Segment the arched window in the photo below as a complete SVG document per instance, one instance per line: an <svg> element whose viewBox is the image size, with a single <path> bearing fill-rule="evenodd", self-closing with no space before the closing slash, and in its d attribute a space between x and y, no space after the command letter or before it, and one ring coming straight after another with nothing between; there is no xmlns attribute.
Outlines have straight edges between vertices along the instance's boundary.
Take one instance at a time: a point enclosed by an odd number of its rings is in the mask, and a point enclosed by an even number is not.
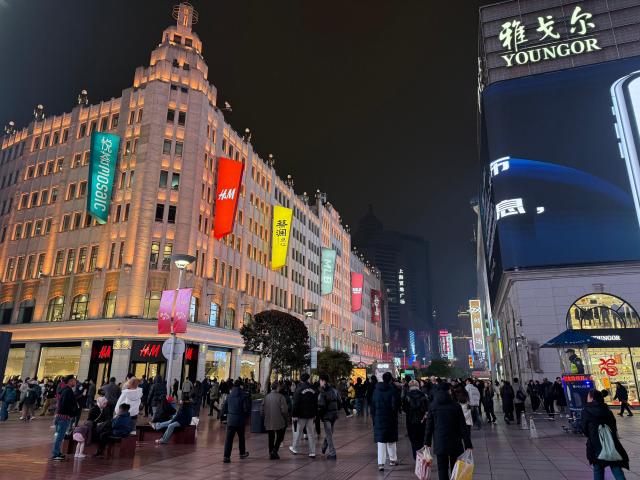
<svg viewBox="0 0 640 480"><path fill-rule="evenodd" d="M31 323L33 316L35 306L35 302L32 300L26 300L20 303L18 316L17 323Z"/></svg>
<svg viewBox="0 0 640 480"><path fill-rule="evenodd" d="M14 306L14 302L5 302L0 305L0 320L1 324L8 324L11 322L11 318Z"/></svg>
<svg viewBox="0 0 640 480"><path fill-rule="evenodd" d="M234 328L235 316L235 311L234 309L230 307L226 309L225 316L225 323L224 327L228 329L232 329Z"/></svg>
<svg viewBox="0 0 640 480"><path fill-rule="evenodd" d="M87 316L89 297L85 294L81 294L73 298L70 317L70 320L86 320Z"/></svg>
<svg viewBox="0 0 640 480"><path fill-rule="evenodd" d="M145 298L143 317L147 318L156 318L158 313L162 292L160 291L147 291Z"/></svg>
<svg viewBox="0 0 640 480"><path fill-rule="evenodd" d="M211 302L210 306L209 319L209 325L212 326L217 327L219 322L219 319L220 305L216 303L212 302Z"/></svg>
<svg viewBox="0 0 640 480"><path fill-rule="evenodd" d="M55 322L62 321L63 310L64 306L64 296L53 297L53 298L49 300L46 318L48 322Z"/></svg>
<svg viewBox="0 0 640 480"><path fill-rule="evenodd" d="M110 291L106 293L103 308L103 318L112 318L115 316L115 312L117 296L117 291Z"/></svg>
<svg viewBox="0 0 640 480"><path fill-rule="evenodd" d="M570 308L567 314L567 327L571 329L628 328L640 328L640 319L634 308L621 298L609 294L599 293L594 293L582 297L575 301Z"/></svg>
<svg viewBox="0 0 640 480"><path fill-rule="evenodd" d="M245 312L243 315L243 325L248 325L250 324L252 320L252 316L250 312Z"/></svg>
<svg viewBox="0 0 640 480"><path fill-rule="evenodd" d="M199 307L199 301L197 297L193 296L191 297L190 306L190 321L193 322L197 322Z"/></svg>

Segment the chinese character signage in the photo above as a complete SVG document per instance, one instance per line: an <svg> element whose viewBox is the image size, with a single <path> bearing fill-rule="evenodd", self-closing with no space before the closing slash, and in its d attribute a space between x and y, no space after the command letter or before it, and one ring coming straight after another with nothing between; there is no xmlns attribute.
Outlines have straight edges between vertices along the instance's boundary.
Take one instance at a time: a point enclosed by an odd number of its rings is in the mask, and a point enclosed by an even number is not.
<svg viewBox="0 0 640 480"><path fill-rule="evenodd" d="M485 351L484 336L480 300L469 300L469 311L471 323L473 347L472 345L472 351L479 352Z"/></svg>
<svg viewBox="0 0 640 480"><path fill-rule="evenodd" d="M441 357L449 359L453 359L453 346L452 335L446 330L440 330L439 333L440 349Z"/></svg>
<svg viewBox="0 0 640 480"><path fill-rule="evenodd" d="M233 231L234 224L242 179L244 164L227 158L219 158L217 164L217 181L215 202L214 235L215 239L220 239Z"/></svg>
<svg viewBox="0 0 640 480"><path fill-rule="evenodd" d="M398 278L398 295L399 303L402 305L406 304L405 285L405 274L404 269L399 269Z"/></svg>
<svg viewBox="0 0 640 480"><path fill-rule="evenodd" d="M94 132L91 137L91 144L89 170L87 204L86 208L88 213L100 224L105 224L108 218L120 140L119 136L101 132Z"/></svg>
<svg viewBox="0 0 640 480"><path fill-rule="evenodd" d="M326 248L322 248L321 255L321 295L328 295L333 292L336 257L337 252L334 250Z"/></svg>
<svg viewBox="0 0 640 480"><path fill-rule="evenodd" d="M285 266L287 257L289 239L290 235L293 209L283 207L275 205L273 209L272 247L272 257L271 262L273 271Z"/></svg>
<svg viewBox="0 0 640 480"><path fill-rule="evenodd" d="M351 312L357 312L361 310L362 304L363 285L364 279L363 274L351 272Z"/></svg>
<svg viewBox="0 0 640 480"><path fill-rule="evenodd" d="M171 334L171 324L173 308L175 302L176 294L176 290L164 290L162 293L161 299L158 311L158 334Z"/></svg>
<svg viewBox="0 0 640 480"><path fill-rule="evenodd" d="M575 5L568 20L568 24L561 35L558 25L566 25L564 18L556 19L553 15L545 14L537 17L534 31L527 31L521 19L510 19L501 24L498 39L504 49L501 57L508 68L578 55L601 50L593 31L596 26L593 20L593 14L583 9L580 5Z"/></svg>
<svg viewBox="0 0 640 480"><path fill-rule="evenodd" d="M371 315L372 315L371 319L372 323L378 323L381 321L382 311L382 299L381 292L377 290L371 290Z"/></svg>

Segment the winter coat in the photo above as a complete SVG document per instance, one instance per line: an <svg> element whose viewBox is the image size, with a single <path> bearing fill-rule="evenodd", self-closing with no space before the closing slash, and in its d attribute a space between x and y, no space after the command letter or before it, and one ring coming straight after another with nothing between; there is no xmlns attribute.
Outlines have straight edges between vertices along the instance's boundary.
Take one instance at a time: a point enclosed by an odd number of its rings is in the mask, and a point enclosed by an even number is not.
<svg viewBox="0 0 640 480"><path fill-rule="evenodd" d="M514 403L515 393L513 387L510 385L506 385L501 388L500 395L501 393L503 412L508 413L514 410Z"/></svg>
<svg viewBox="0 0 640 480"><path fill-rule="evenodd" d="M318 398L318 407L320 419L323 421L330 421L334 422L338 417L338 411L339 393L334 387L327 385L321 389Z"/></svg>
<svg viewBox="0 0 640 480"><path fill-rule="evenodd" d="M218 382L213 382L210 387L209 394L209 399L212 400L218 400L220 397L219 386L220 386Z"/></svg>
<svg viewBox="0 0 640 480"><path fill-rule="evenodd" d="M178 422L182 428L190 426L193 418L193 405L189 402L184 402L179 408L177 412L172 419L174 422Z"/></svg>
<svg viewBox="0 0 640 480"><path fill-rule="evenodd" d="M227 415L227 425L231 427L244 427L246 418L250 415L251 409L251 400L248 394L244 390L239 387L233 387L226 399L222 409L222 416Z"/></svg>
<svg viewBox="0 0 640 480"><path fill-rule="evenodd" d="M376 381L371 381L367 384L367 388L366 397L369 404L372 402L373 393L378 382Z"/></svg>
<svg viewBox="0 0 640 480"><path fill-rule="evenodd" d="M559 407L560 406L567 406L567 401L564 393L563 388L561 383L554 382L553 385L553 397L556 401Z"/></svg>
<svg viewBox="0 0 640 480"><path fill-rule="evenodd" d="M516 404L522 404L524 403L526 399L526 393L521 384L519 383L514 383L514 389L515 393L514 402ZM519 399L518 396L518 392L520 392L525 398L523 399Z"/></svg>
<svg viewBox="0 0 640 480"><path fill-rule="evenodd" d="M261 412L264 417L265 430L280 430L287 427L288 417L288 406L284 395L274 390L272 390L264 399L261 408Z"/></svg>
<svg viewBox="0 0 640 480"><path fill-rule="evenodd" d="M546 401L553 401L554 392L553 389L553 385L552 383L548 381L544 381L541 385L541 394L542 398Z"/></svg>
<svg viewBox="0 0 640 480"><path fill-rule="evenodd" d="M300 382L297 387L293 396L293 408L292 417L297 418L315 418L318 411L318 394L314 388L307 382Z"/></svg>
<svg viewBox="0 0 640 480"><path fill-rule="evenodd" d="M160 404L156 406L156 411L152 419L152 423L157 423L167 421L171 419L175 415L176 411L173 405L167 403L166 396L162 399Z"/></svg>
<svg viewBox="0 0 640 480"><path fill-rule="evenodd" d="M425 444L430 447L433 445L433 453L436 455L447 455L458 456L463 453L464 449L473 448L468 430L466 427L465 417L461 406L446 392L438 391L434 396L434 400L431 404L427 419L425 439Z"/></svg>
<svg viewBox="0 0 640 480"><path fill-rule="evenodd" d="M585 405L582 414L582 431L587 438L586 447L586 455L590 464L596 464L606 466L618 466L629 469L629 457L619 441L617 433L616 421L614 415L606 405L592 402ZM598 460L598 456L602 450L602 446L600 442L598 428L601 424L605 424L609 426L614 442L615 448L622 457L622 461L613 462L609 461Z"/></svg>
<svg viewBox="0 0 640 480"><path fill-rule="evenodd" d="M0 400L1 400L7 404L10 404L15 402L17 397L16 390L13 386L14 385L7 384L4 388L1 395L0 396Z"/></svg>
<svg viewBox="0 0 640 480"><path fill-rule="evenodd" d="M406 420L407 424L413 424L413 425L422 423L425 416L428 410L428 401L426 395L418 389L412 389L407 393L402 402L403 411L407 414Z"/></svg>
<svg viewBox="0 0 640 480"><path fill-rule="evenodd" d="M117 402L121 392L119 387L113 382L109 382L101 387L101 389L104 393L104 395L110 405L115 405Z"/></svg>
<svg viewBox="0 0 640 480"><path fill-rule="evenodd" d="M392 384L379 382L373 394L371 407L374 426L374 441L380 443L390 443L397 442L398 438L398 412L400 405L399 390Z"/></svg>
<svg viewBox="0 0 640 480"><path fill-rule="evenodd" d="M193 387L193 386L192 382L188 379L185 379L185 380L182 385L182 392L186 394L189 394L191 391Z"/></svg>
<svg viewBox="0 0 640 480"><path fill-rule="evenodd" d="M133 417L138 415L143 395L143 390L139 387L135 389L124 389L121 394L115 406L115 411L118 411L120 405L124 403L129 404L130 406L129 414Z"/></svg>
<svg viewBox="0 0 640 480"><path fill-rule="evenodd" d="M129 413L130 412L123 412L113 418L112 423L112 429L111 436L116 437L128 437L133 428L133 422Z"/></svg>
<svg viewBox="0 0 640 480"><path fill-rule="evenodd" d="M476 406L476 407L480 405L481 396L479 390L474 385L470 384L469 384L465 386L465 390L466 390L469 396L469 405L472 406Z"/></svg>
<svg viewBox="0 0 640 480"><path fill-rule="evenodd" d="M32 406L36 404L39 396L38 394L37 385L35 384L30 384L27 389L25 395L24 394L23 404L30 406Z"/></svg>
<svg viewBox="0 0 640 480"><path fill-rule="evenodd" d="M56 411L56 415L60 415L69 417L74 418L77 414L79 408L77 402L75 395L72 389L65 385L65 387L60 391L60 395Z"/></svg>
<svg viewBox="0 0 640 480"><path fill-rule="evenodd" d="M618 400L622 402L627 402L628 400L628 393L627 389L623 386L619 385L616 390L615 397L614 395L614 400Z"/></svg>
<svg viewBox="0 0 640 480"><path fill-rule="evenodd" d="M167 392L166 385L160 377L156 377L154 382L150 389L148 401L152 407L159 407L162 403L163 399L167 396Z"/></svg>

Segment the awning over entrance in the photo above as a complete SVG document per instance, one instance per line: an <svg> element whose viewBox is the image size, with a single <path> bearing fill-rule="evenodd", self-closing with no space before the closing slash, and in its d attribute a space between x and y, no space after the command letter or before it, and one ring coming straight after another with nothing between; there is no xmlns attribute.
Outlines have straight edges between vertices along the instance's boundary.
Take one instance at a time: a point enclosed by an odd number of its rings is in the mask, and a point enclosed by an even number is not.
<svg viewBox="0 0 640 480"><path fill-rule="evenodd" d="M603 329L567 330L543 344L540 348L568 348L575 347L579 348L584 346L589 347L640 347L640 328L628 328L624 329Z"/></svg>

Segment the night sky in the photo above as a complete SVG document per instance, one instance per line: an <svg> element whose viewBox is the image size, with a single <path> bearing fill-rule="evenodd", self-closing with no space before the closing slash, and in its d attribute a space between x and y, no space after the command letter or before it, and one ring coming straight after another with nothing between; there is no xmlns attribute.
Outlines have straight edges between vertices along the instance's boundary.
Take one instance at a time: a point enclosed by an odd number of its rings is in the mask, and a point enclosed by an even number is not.
<svg viewBox="0 0 640 480"><path fill-rule="evenodd" d="M254 146L263 157L273 152L280 177L293 174L297 192L323 190L349 225L355 225L371 203L385 227L423 236L431 242L433 298L442 322L455 323L457 309L475 294L475 248L471 241L476 219L469 202L477 193L478 163L476 151L477 9L482 0L334 0L194 0L201 19L194 29L204 42L203 55L209 67L209 79L218 89L218 105L229 100L234 112L226 117L238 132L250 127ZM101 1L0 0L0 127L14 119L20 128L30 122L33 106L42 102L48 115L71 111L79 90L87 88L91 103L117 96L132 83L135 67L148 64L150 52L160 42L162 30L174 22L170 13L175 1Z"/></svg>

